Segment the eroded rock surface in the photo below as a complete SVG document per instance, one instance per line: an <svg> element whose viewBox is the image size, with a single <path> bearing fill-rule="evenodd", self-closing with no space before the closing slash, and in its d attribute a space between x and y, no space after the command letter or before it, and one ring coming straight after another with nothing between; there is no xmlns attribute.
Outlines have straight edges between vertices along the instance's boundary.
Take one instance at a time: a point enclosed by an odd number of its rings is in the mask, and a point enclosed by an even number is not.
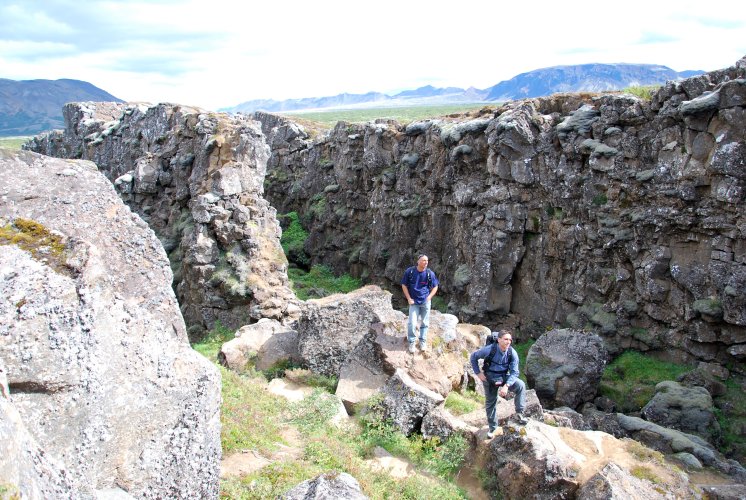
<svg viewBox="0 0 746 500"><path fill-rule="evenodd" d="M172 275L163 247L148 226L123 203L92 162L53 159L29 152L0 150L0 226L5 231L0 253L0 358L7 384L3 384L1 431L14 435L15 449L1 458L2 484L16 485L22 497L91 497L96 491L121 491L140 498L217 498L220 455L220 375L212 364L189 347L185 326L171 286Z"/></svg>
<svg viewBox="0 0 746 500"><path fill-rule="evenodd" d="M297 315L297 304L288 284L286 270L287 261L279 244L280 228L274 210L263 197L263 184L269 151L257 122L241 116L235 117L172 104L71 103L65 106L63 113L66 125L64 132L53 132L35 139L29 148L48 155L92 160L117 188L125 202L148 223L162 242L172 262L175 289L193 340L217 323L235 329L264 317L280 320Z"/></svg>

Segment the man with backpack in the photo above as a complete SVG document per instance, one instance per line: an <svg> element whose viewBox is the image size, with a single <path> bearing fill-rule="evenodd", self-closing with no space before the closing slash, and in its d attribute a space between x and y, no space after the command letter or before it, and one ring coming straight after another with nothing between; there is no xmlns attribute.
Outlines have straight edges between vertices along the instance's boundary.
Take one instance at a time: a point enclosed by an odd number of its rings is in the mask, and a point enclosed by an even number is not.
<svg viewBox="0 0 746 500"><path fill-rule="evenodd" d="M419 347L423 352L426 348L426 343L432 297L437 293L439 282L434 272L428 268L429 258L425 255L419 255L416 266L409 267L405 272L401 281L402 290L409 304L409 312L407 329L408 351L413 354L415 350L416 332L418 317L420 321L419 338Z"/></svg>
<svg viewBox="0 0 746 500"><path fill-rule="evenodd" d="M488 438L493 438L497 424L496 419L496 406L497 396L505 398L509 391L515 393L514 401L517 421L521 424L526 424L527 420L523 413L525 406L525 383L519 378L519 361L517 353L512 347L512 334L508 329L497 332L492 332L488 337L486 345L473 352L470 357L471 366L476 376L483 382L485 395L485 408L489 427ZM485 359L480 370L478 359Z"/></svg>

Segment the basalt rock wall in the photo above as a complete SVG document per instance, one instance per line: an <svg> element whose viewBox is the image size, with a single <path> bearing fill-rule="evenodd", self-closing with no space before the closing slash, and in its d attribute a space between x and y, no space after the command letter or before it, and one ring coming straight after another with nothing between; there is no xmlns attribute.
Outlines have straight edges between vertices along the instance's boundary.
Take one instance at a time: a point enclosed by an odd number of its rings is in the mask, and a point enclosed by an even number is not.
<svg viewBox="0 0 746 500"><path fill-rule="evenodd" d="M514 102L470 115L406 124L381 120L363 125L340 123L326 136L312 141L293 123L268 114L256 113L272 150L267 173L267 198L280 213L297 211L310 234L305 248L314 261L382 285L396 292L402 271L424 252L441 280L440 293L449 311L464 321L498 327L508 320L520 330L519 338L537 335L551 325L593 330L601 335L611 355L627 348L662 352L680 360L696 358L742 368L746 353L746 223L743 210L746 187L746 57L731 68L664 85L648 100L622 93L604 95L566 94Z"/></svg>
<svg viewBox="0 0 746 500"><path fill-rule="evenodd" d="M218 323L235 329L263 317L281 320L298 312L294 295L288 286L285 257L279 243L280 230L275 211L263 197L263 184L269 149L257 123L244 117L234 117L171 104L89 103L68 103L63 111L67 128L34 139L26 148L52 156L93 160L115 186L125 202L149 224L162 242L172 264L175 290L192 340Z"/></svg>

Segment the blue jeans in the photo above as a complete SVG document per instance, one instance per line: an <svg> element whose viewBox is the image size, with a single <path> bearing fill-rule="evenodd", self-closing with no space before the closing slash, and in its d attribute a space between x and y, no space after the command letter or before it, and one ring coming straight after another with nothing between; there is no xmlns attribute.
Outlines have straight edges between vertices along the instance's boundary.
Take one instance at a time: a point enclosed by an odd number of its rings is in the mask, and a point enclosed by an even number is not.
<svg viewBox="0 0 746 500"><path fill-rule="evenodd" d="M500 386L496 386L495 383L489 381L483 382L485 394L485 408L490 432L494 431L497 425L496 418L496 403L498 392ZM518 379L507 389L511 392L515 393L514 401L516 413L522 413L525 408L525 384L522 380Z"/></svg>
<svg viewBox="0 0 746 500"><path fill-rule="evenodd" d="M417 304L409 305L409 312L407 330L407 339L410 344L414 343L417 339L415 331L417 327L418 316L421 323L419 330L419 338L421 342L425 342L427 337L427 333L429 326L429 319L431 306L431 302L428 301L422 304Z"/></svg>

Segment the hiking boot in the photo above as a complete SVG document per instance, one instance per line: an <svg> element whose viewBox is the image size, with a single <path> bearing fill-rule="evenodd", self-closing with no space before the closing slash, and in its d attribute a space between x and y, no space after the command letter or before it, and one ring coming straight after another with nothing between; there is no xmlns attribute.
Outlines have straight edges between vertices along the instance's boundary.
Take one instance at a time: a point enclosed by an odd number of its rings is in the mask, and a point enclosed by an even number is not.
<svg viewBox="0 0 746 500"><path fill-rule="evenodd" d="M426 347L426 342L422 340L420 340L419 344L419 348L421 351L425 351L427 346Z"/></svg>
<svg viewBox="0 0 746 500"><path fill-rule="evenodd" d="M516 413L516 421L521 425L525 425L528 423L528 419L524 414L519 412L520 413Z"/></svg>
<svg viewBox="0 0 746 500"><path fill-rule="evenodd" d="M410 343L409 342L408 351L410 354L414 354L415 352L415 343Z"/></svg>
<svg viewBox="0 0 746 500"><path fill-rule="evenodd" d="M495 430L491 430L486 434L487 439L491 439L493 438L495 434Z"/></svg>

